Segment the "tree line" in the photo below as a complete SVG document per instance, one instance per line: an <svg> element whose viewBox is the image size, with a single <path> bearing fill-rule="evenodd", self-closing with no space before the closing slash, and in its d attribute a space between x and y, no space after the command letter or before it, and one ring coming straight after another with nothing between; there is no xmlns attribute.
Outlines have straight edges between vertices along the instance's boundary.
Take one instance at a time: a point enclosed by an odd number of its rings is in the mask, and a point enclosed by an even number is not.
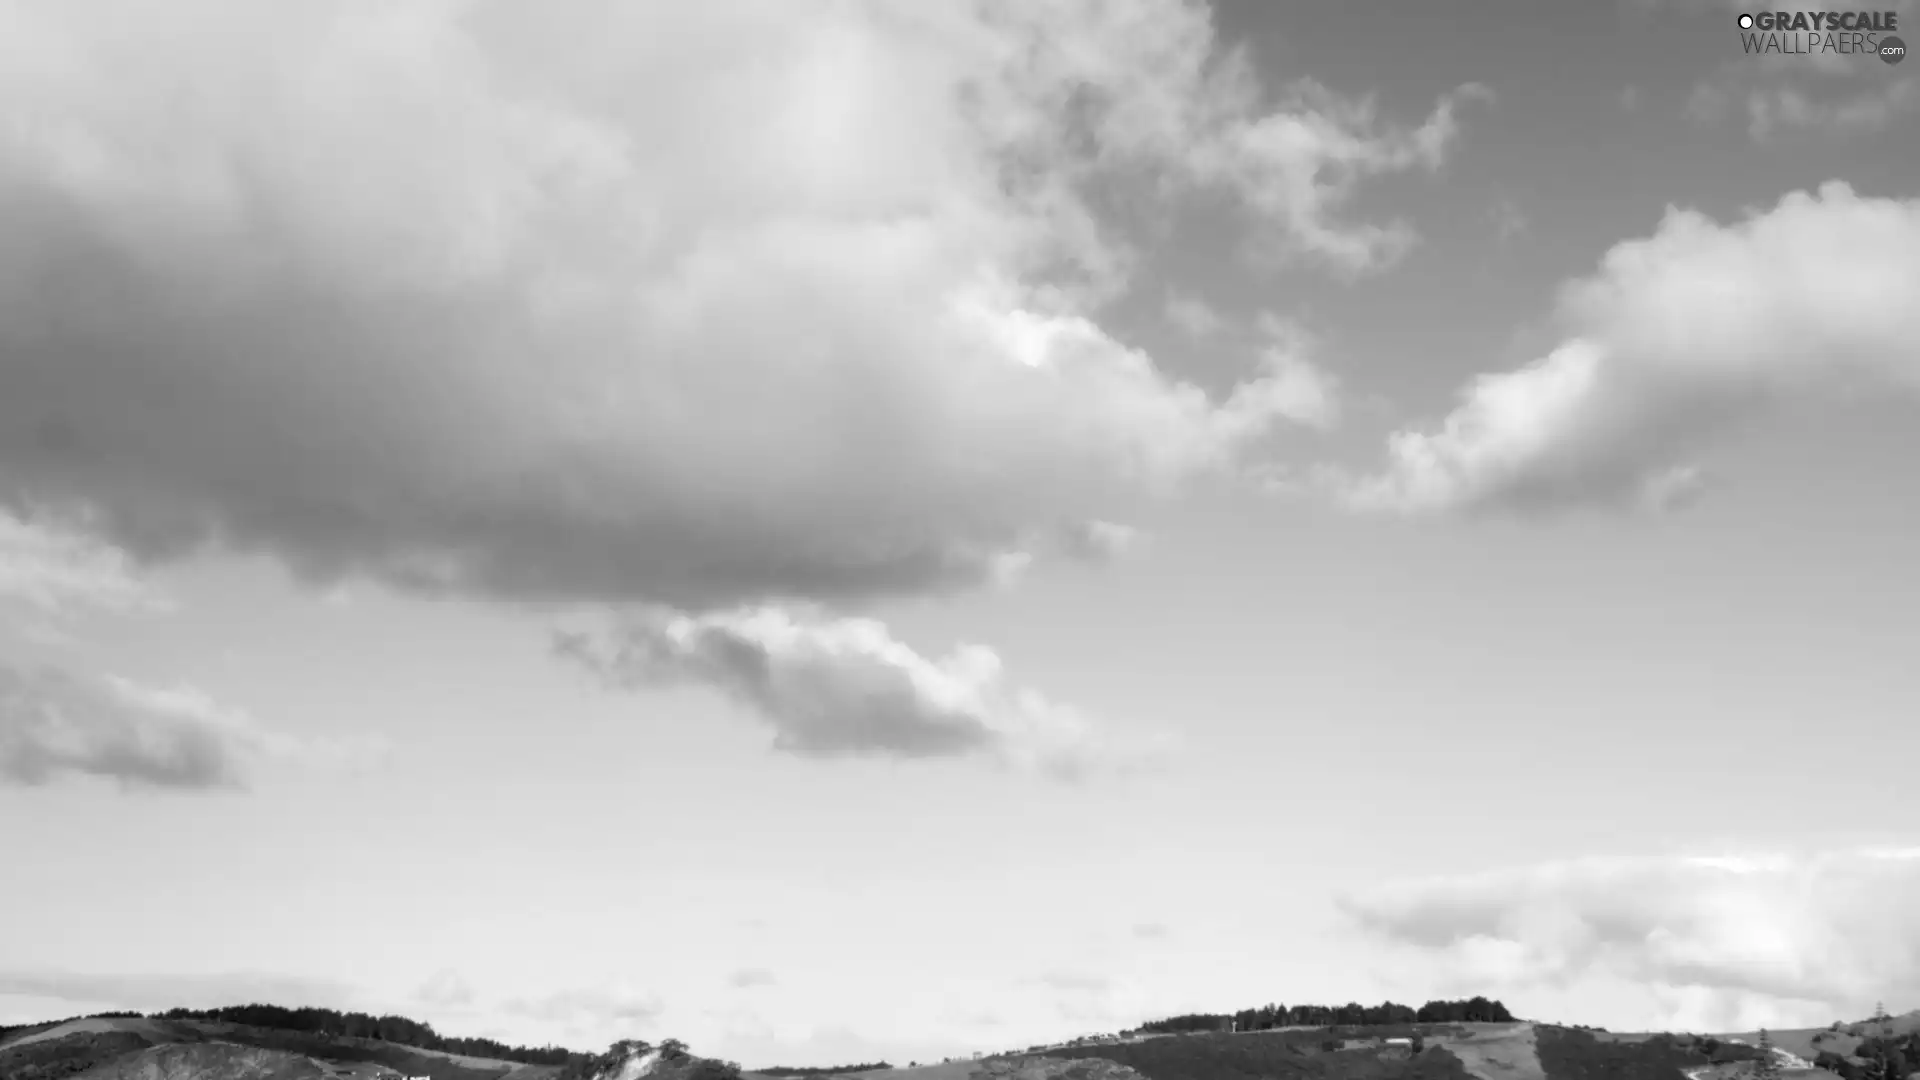
<svg viewBox="0 0 1920 1080"><path fill-rule="evenodd" d="M380 1016L313 1007L290 1008L262 1003L207 1009L177 1008L158 1014L154 1018L231 1022L264 1028L342 1037L375 1039L421 1049L539 1065L564 1065L588 1056L558 1046L530 1047L508 1045L488 1038L441 1036L430 1024L395 1015Z"/></svg>
<svg viewBox="0 0 1920 1080"><path fill-rule="evenodd" d="M1339 1006L1270 1004L1229 1013L1193 1013L1146 1022L1137 1029L1140 1033L1163 1034L1225 1030L1254 1031L1283 1027L1372 1026L1419 1023L1510 1022L1515 1019L1501 1002L1478 996L1461 1000L1432 1000L1417 1008L1393 1002L1368 1007L1355 1002Z"/></svg>

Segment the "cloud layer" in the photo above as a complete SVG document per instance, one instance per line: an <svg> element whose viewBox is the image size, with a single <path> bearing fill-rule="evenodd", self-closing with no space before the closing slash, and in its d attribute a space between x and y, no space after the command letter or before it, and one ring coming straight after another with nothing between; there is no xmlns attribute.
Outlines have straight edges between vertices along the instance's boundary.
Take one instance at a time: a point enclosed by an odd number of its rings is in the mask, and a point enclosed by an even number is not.
<svg viewBox="0 0 1920 1080"><path fill-rule="evenodd" d="M1596 858L1543 864L1465 876L1405 882L1344 900L1341 907L1364 929L1388 941L1429 953L1465 984L1519 988L1621 979L1668 1002L1670 1023L1726 1022L1756 1004L1775 1021L1816 1022L1863 1014L1875 1001L1920 998L1920 849L1748 858Z"/></svg>
<svg viewBox="0 0 1920 1080"><path fill-rule="evenodd" d="M1671 208L1653 237L1619 244L1607 254L1597 275L1565 287L1558 310L1569 338L1545 357L1517 371L1481 376L1463 392L1460 406L1435 429L1402 431L1391 437L1389 468L1347 487L1348 499L1362 507L1410 511L1502 509L1549 510L1572 506L1668 503L1689 493L1698 480L1689 455L1723 430L1785 404L1865 383L1905 394L1920 390L1920 201L1864 197L1838 182L1784 196L1776 206L1724 226L1694 211Z"/></svg>
<svg viewBox="0 0 1920 1080"><path fill-rule="evenodd" d="M981 646L961 646L944 658L929 659L893 637L881 622L860 618L800 619L781 609L759 607L694 616L666 613L629 619L603 635L567 631L556 638L556 651L591 668L616 686L630 687L689 682L715 687L746 707L773 729L776 750L811 758L882 756L906 759L978 755L1071 778L1092 767L1124 764L1151 750L1151 745L1129 748L1102 736L1077 712L1010 681L996 652Z"/></svg>
<svg viewBox="0 0 1920 1080"><path fill-rule="evenodd" d="M1204 4L1180 0L1104 4L562 3L531 9L499 1L308 4L189 0L166 6L0 4L0 505L85 506L102 536L148 560L214 547L267 554L318 581L361 574L413 589L547 600L650 600L696 609L791 596L838 600L975 583L1052 521L1099 515L1116 497L1231 464L1294 409L1305 370L1284 357L1220 400L1167 374L1086 316L1125 283L1133 260L1127 232L1092 194L1132 187L1148 213L1192 192L1227 196L1262 253L1359 272L1388 264L1413 240L1406 223L1344 218L1343 201L1368 176L1438 166L1457 131L1454 98L1408 129L1308 82L1266 92L1243 57L1218 48Z"/></svg>

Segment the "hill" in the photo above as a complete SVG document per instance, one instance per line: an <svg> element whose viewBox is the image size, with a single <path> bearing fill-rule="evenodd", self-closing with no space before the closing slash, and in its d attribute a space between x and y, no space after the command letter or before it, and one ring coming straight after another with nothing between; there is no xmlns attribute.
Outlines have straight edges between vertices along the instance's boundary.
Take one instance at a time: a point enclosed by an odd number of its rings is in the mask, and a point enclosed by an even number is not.
<svg viewBox="0 0 1920 1080"><path fill-rule="evenodd" d="M400 1080L412 1076L439 1080L715 1080L743 1080L737 1064L695 1056L674 1039L656 1046L636 1039L619 1042L601 1054L506 1047L501 1044L441 1038L425 1025L384 1017L386 1033L454 1047L489 1045L522 1057L565 1058L546 1065L340 1033L365 1028L359 1015L252 1006L204 1013L108 1014L0 1030L0 1080ZM241 1015L288 1024L281 1028L212 1017Z"/></svg>
<svg viewBox="0 0 1920 1080"><path fill-rule="evenodd" d="M1515 1020L1419 1020L1419 1016L1507 1014L1499 1003L1479 998L1412 1009L1394 1005L1342 1007L1324 1012L1384 1022L1284 1025L1295 1013L1275 1006L1233 1014L1198 1014L1145 1024L1138 1030L974 1059L896 1069L883 1063L744 1072L734 1063L698 1057L677 1041L620 1041L599 1055L446 1037L405 1018L253 1006L193 1013L107 1014L0 1030L0 1080L403 1080L760 1080L829 1076L844 1080L1760 1080L1760 1033L1719 1034L1627 1033ZM1782 1080L1920 1080L1920 1012L1824 1028L1767 1033ZM480 1046L523 1059L458 1052Z"/></svg>

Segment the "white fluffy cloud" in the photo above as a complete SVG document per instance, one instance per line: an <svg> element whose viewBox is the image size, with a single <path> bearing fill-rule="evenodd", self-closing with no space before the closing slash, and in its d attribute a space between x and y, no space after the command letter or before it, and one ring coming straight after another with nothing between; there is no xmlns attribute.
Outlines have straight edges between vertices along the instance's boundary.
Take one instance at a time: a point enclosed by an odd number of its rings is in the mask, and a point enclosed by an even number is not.
<svg viewBox="0 0 1920 1080"><path fill-rule="evenodd" d="M1518 989L1614 982L1633 985L1668 1010L1659 1022L1707 1028L1750 1021L1817 1023L1865 1014L1875 1001L1920 998L1920 848L1747 858L1592 858L1456 877L1404 882L1344 900L1342 906L1360 926L1389 941L1429 953L1464 984Z"/></svg>
<svg viewBox="0 0 1920 1080"><path fill-rule="evenodd" d="M377 755L382 747L366 739L314 744L262 729L242 714L223 707L191 688L153 688L120 678L83 676L53 667L18 667L0 663L0 783L36 786L73 774L108 778L129 789L188 790L238 790L246 787L254 767L270 759L352 763Z"/></svg>
<svg viewBox="0 0 1920 1080"><path fill-rule="evenodd" d="M1455 98L1409 129L1308 82L1264 92L1244 57L1221 49L1197 0L927 4L862 2L510 3L499 0L45 4L0 0L0 503L89 507L102 536L149 560L214 546L269 554L314 580L363 574L411 588L557 600L648 600L702 608L795 595L829 600L974 583L1042 522L1100 514L1114 496L1230 464L1299 401L1302 369L1289 360L1255 373L1224 402L1172 377L1089 319L1090 303L1124 285L1131 262L1126 232L1087 192L1134 182L1158 199L1209 189L1237 200L1262 251L1356 272L1385 265L1412 240L1405 223L1344 218L1342 202L1369 175L1437 166L1456 132Z"/></svg>
<svg viewBox="0 0 1920 1080"><path fill-rule="evenodd" d="M1403 430L1391 437L1388 469L1349 486L1346 495L1360 506L1404 510L1507 508L1548 509L1583 504L1672 501L1698 486L1689 454L1726 427L1785 403L1864 383L1906 394L1920 389L1920 201L1862 197L1842 183L1828 183L1814 193L1791 193L1773 207L1726 226L1688 209L1670 209L1653 237L1619 244L1607 254L1597 275L1564 288L1558 314L1570 333L1563 344L1526 368L1478 378L1463 392L1461 405L1435 430Z"/></svg>
<svg viewBox="0 0 1920 1080"><path fill-rule="evenodd" d="M1077 712L1010 681L996 652L980 646L961 646L939 660L925 657L891 636L884 624L865 618L798 619L782 609L760 608L691 616L670 614L630 619L603 636L570 631L557 637L557 650L622 686L690 681L717 688L749 708L775 731L775 749L806 757L888 756L906 759L981 754L1014 765L1071 777L1098 766L1128 764L1153 746L1128 747L1104 738Z"/></svg>

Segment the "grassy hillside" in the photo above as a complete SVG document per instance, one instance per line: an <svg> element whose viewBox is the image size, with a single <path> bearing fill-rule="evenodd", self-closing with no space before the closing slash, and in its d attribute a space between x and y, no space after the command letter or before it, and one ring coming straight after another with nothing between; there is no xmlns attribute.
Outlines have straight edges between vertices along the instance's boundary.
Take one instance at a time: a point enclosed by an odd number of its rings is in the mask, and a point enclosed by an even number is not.
<svg viewBox="0 0 1920 1080"><path fill-rule="evenodd" d="M160 1045L122 1056L79 1074L77 1080L332 1080L335 1075L325 1063L299 1055L226 1043Z"/></svg>
<svg viewBox="0 0 1920 1080"><path fill-rule="evenodd" d="M85 1030L50 1038L36 1037L50 1029L43 1028L24 1037L18 1034L8 1043L0 1047L0 1080L56 1080L77 1075L94 1067L143 1050L155 1044L151 1038L137 1032Z"/></svg>
<svg viewBox="0 0 1920 1080"><path fill-rule="evenodd" d="M1614 1039L1583 1030L1541 1025L1535 1029L1538 1058L1547 1080L1687 1080L1687 1070L1721 1064L1756 1060L1760 1055L1755 1048L1708 1037L1661 1034L1638 1040Z"/></svg>
<svg viewBox="0 0 1920 1080"><path fill-rule="evenodd" d="M1068 1059L1100 1058L1128 1066L1152 1080L1473 1080L1458 1057L1440 1047L1427 1047L1419 1054L1366 1043L1392 1037L1432 1037L1456 1030L1446 1025L1399 1024L1375 1027L1331 1028L1309 1031L1274 1031L1249 1034L1197 1033L1127 1042L1058 1048L1042 1051L1040 1056Z"/></svg>
<svg viewBox="0 0 1920 1080"><path fill-rule="evenodd" d="M88 1080L159 1080L172 1076L225 1075L225 1070L258 1067L262 1076L371 1080L386 1076L429 1076L437 1080L506 1080L551 1080L562 1068L451 1054L375 1040L259 1027L225 1022L131 1017L97 1017L10 1030L0 1042L0 1080L48 1080L84 1076ZM169 1053L140 1053L162 1047Z"/></svg>

